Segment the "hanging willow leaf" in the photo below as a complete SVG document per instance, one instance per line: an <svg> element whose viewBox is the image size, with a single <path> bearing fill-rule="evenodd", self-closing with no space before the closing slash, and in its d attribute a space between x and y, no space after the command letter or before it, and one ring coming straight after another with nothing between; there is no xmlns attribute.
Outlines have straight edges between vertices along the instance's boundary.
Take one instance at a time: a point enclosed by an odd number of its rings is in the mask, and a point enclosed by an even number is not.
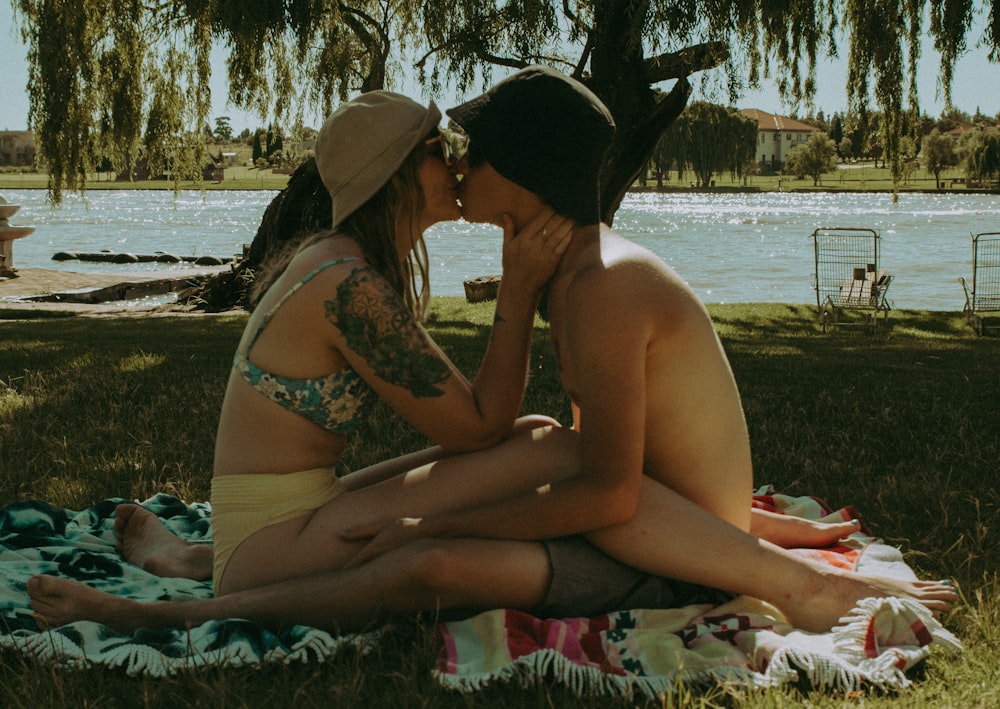
<svg viewBox="0 0 1000 709"><path fill-rule="evenodd" d="M205 153L199 137L211 107L209 52L214 44L228 51L229 102L258 114L267 125L308 109L322 116L352 93L391 86L403 66L411 66L430 92L448 86L462 92L482 89L493 80L492 67L515 68L538 62L555 66L586 82L610 107L620 128L604 174L604 216L611 220L628 184L645 163L663 131L686 106L692 76L719 67L701 76L707 88L720 84L734 103L741 91L770 76L793 105L809 104L815 92L815 66L819 56L846 50L848 61L847 91L852 112L866 115L872 103L882 113L880 145L897 180L901 174L901 140L906 114L917 110L916 77L922 33L929 32L941 57L941 86L949 103L955 63L971 42L985 42L993 61L1000 61L1000 15L996 0L646 0L181 0L174 2L141 2L137 0L13 0L16 19L29 46L30 120L49 179L51 199L58 202L64 190L85 190L87 173L106 156L117 166L133 167L143 149L174 170L196 170ZM984 14L984 37L968 37L978 12Z"/></svg>

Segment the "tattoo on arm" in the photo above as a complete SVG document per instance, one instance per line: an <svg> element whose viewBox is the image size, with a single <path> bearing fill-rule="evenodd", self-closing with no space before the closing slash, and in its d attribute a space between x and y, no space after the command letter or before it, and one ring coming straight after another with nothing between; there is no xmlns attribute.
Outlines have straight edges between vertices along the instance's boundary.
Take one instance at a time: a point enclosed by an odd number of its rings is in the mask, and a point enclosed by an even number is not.
<svg viewBox="0 0 1000 709"><path fill-rule="evenodd" d="M443 386L452 374L448 365L437 356L426 335L409 313L402 300L385 281L370 268L356 268L338 287L335 300L325 302L327 319L343 333L348 347L366 360L369 366L385 381L406 388L414 397L434 397L443 395Z"/></svg>

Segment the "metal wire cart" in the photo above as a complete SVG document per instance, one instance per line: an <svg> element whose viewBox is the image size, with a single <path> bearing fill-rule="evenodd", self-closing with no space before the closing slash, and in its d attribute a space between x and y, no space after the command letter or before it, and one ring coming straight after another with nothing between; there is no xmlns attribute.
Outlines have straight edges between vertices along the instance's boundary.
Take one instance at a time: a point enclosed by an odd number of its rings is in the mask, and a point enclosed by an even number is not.
<svg viewBox="0 0 1000 709"><path fill-rule="evenodd" d="M816 229L813 234L815 257L814 287L816 291L820 323L825 333L838 324L847 324L840 321L842 310L862 311L863 319L859 322L874 331L878 326L880 316L886 322L891 305L886 296L893 277L880 267L880 237L877 231L870 229L833 227Z"/></svg>
<svg viewBox="0 0 1000 709"><path fill-rule="evenodd" d="M969 323L978 335L982 335L986 327L982 313L1000 311L1000 232L979 233L972 237L973 253L973 267L971 285L961 276L959 280L965 291L966 303L963 309Z"/></svg>

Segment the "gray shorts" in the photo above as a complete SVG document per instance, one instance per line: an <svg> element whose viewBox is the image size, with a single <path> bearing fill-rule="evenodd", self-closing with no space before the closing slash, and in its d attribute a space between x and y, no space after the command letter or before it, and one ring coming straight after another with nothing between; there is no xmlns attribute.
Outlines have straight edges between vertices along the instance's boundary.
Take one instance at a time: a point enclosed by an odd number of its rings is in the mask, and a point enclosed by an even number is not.
<svg viewBox="0 0 1000 709"><path fill-rule="evenodd" d="M634 608L663 609L699 603L721 604L733 598L732 594L702 586L651 575L622 564L602 552L581 537L574 536L542 541L548 554L552 573L550 586L541 606L530 611L534 615L544 618L591 616Z"/></svg>

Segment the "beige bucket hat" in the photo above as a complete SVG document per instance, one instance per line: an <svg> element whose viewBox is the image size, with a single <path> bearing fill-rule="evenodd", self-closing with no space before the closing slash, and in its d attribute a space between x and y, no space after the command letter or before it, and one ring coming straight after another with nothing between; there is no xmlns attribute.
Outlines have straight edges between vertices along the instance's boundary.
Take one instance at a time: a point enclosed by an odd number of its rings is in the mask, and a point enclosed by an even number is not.
<svg viewBox="0 0 1000 709"><path fill-rule="evenodd" d="M329 118L321 129L316 143L315 158L319 174L332 199L332 224L334 228L375 194L398 169L405 159L440 122L441 113L432 101L426 108L406 96L386 91L371 91L341 105Z"/></svg>

